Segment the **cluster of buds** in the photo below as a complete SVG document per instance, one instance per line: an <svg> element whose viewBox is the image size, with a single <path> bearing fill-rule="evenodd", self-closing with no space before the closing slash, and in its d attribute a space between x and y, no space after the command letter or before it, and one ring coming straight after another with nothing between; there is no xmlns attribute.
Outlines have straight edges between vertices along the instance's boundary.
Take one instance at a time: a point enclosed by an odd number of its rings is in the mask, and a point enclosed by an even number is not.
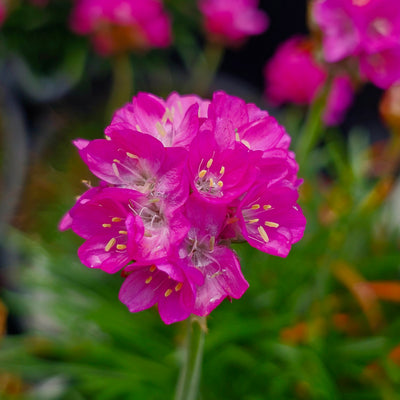
<svg viewBox="0 0 400 400"><path fill-rule="evenodd" d="M62 230L70 228L85 240L78 252L82 263L91 268L99 268L109 273L120 271L125 279L120 292L120 299L133 312L144 310L156 304L163 322L170 323L185 319L192 313L201 316L207 315L225 298L240 298L249 286L243 276L238 257L230 247L231 242L246 241L252 246L266 253L286 257L294 243L301 239L305 226L305 218L297 203L300 181L297 177L298 168L293 153L289 151L290 137L274 118L254 105L222 92L215 92L211 101L204 100L194 95L181 96L173 92L166 100L141 92L129 103L115 113L111 123L105 130L105 138L91 141L81 139L74 141L81 157L94 175L100 179L99 187L89 187L59 224Z"/></svg>

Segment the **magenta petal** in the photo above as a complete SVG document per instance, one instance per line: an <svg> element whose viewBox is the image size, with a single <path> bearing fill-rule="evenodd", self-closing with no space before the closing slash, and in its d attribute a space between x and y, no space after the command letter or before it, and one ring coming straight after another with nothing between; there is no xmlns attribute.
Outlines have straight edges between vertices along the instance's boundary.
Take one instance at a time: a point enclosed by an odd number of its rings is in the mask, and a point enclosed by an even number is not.
<svg viewBox="0 0 400 400"><path fill-rule="evenodd" d="M279 125L275 118L271 117L266 117L243 126L239 129L236 136L236 140L242 142L247 147L252 150L268 151L268 150L276 148L288 149L290 142L290 138L283 127Z"/></svg>
<svg viewBox="0 0 400 400"><path fill-rule="evenodd" d="M102 236L95 236L88 239L82 244L78 250L78 256L83 264L90 268L98 268L108 273L114 273L123 268L130 260L127 250L119 250L116 248L117 244L114 244L111 249L107 251L107 246L112 238L108 235L104 235Z"/></svg>
<svg viewBox="0 0 400 400"><path fill-rule="evenodd" d="M246 104L243 100L233 96L230 96L223 92L215 92L208 110L208 118L214 122L214 135L218 144L223 147L228 148L232 146L235 140L235 131L241 126L248 123L249 119Z"/></svg>
<svg viewBox="0 0 400 400"><path fill-rule="evenodd" d="M128 158L124 153L118 150L118 147L109 141L104 139L98 139L88 143L88 145L81 149L79 153L83 160L88 166L92 173L104 181L113 184L122 184L124 181L123 177L118 171L117 164L120 163L121 155L124 160ZM117 160L117 163L114 161Z"/></svg>
<svg viewBox="0 0 400 400"><path fill-rule="evenodd" d="M247 289L249 285L242 275L239 262L232 250L224 247L217 247L213 253L213 257L215 261L201 268L205 278L205 283L197 288L196 301L194 308L194 313L201 316L207 315L216 307L220 304L223 299L229 296L237 299L241 297Z"/></svg>
<svg viewBox="0 0 400 400"><path fill-rule="evenodd" d="M174 291L167 297L161 295L158 304L158 308L160 316L164 323L169 324L183 320L189 317L192 311L182 306L181 293L176 292L174 289L170 289Z"/></svg>
<svg viewBox="0 0 400 400"><path fill-rule="evenodd" d="M122 285L119 294L119 300L127 306L130 312L136 312L144 310L151 307L157 303L159 295L158 288L163 282L167 278L166 274L157 270L151 272L150 267L145 267L132 272L130 274L125 280Z"/></svg>

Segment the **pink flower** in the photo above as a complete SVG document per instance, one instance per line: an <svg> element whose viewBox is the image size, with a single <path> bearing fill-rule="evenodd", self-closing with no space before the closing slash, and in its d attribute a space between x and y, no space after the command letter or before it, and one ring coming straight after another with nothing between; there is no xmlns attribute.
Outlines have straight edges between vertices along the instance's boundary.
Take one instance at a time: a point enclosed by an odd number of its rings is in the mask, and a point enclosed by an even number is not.
<svg viewBox="0 0 400 400"><path fill-rule="evenodd" d="M314 57L313 52L314 45L312 41L304 37L296 36L283 43L277 50L275 54L267 64L264 71L266 84L266 95L269 100L276 105L280 105L287 102L302 105L307 105L312 103L323 88L326 83L328 78L328 74L324 65L317 62ZM323 119L327 125L336 125L342 121L347 110L353 102L354 89L350 79L347 75L340 74L333 80L328 97Z"/></svg>
<svg viewBox="0 0 400 400"><path fill-rule="evenodd" d="M164 10L162 4L159 0L77 0L71 15L70 24L73 31L82 35L90 35L96 50L99 54L105 55L132 50L146 50L154 47L159 48L168 47L171 43L171 29L169 17Z"/></svg>
<svg viewBox="0 0 400 400"><path fill-rule="evenodd" d="M267 98L277 105L287 102L298 104L310 104L326 80L327 76L325 69L321 65L317 63L312 54L313 42L304 37L295 36L282 44L278 48L275 54L267 64L264 71L266 83L266 92Z"/></svg>
<svg viewBox="0 0 400 400"><path fill-rule="evenodd" d="M0 27L3 24L7 16L7 8L3 0L0 0Z"/></svg>
<svg viewBox="0 0 400 400"><path fill-rule="evenodd" d="M246 240L254 247L269 253L285 257L293 244L301 239L305 225L305 219L297 203L299 181L297 177L298 167L293 153L288 150L290 138L274 118L254 105L222 92L215 92L211 103L194 96L180 96L174 92L166 101L149 94L141 93L115 114L112 124L106 130L106 138L89 141L80 138L74 142L89 169L100 179L100 186L88 189L60 222L60 229L71 229L85 240L77 252L82 263L91 268L99 268L110 273L123 269L122 276L126 278L121 288L120 299L133 312L144 310L157 304L161 319L168 324L187 318L192 313L202 316L207 315L226 298L240 298L249 286L241 271L239 259L230 246L232 240Z"/></svg>
<svg viewBox="0 0 400 400"><path fill-rule="evenodd" d="M267 15L262 11L257 8L258 4L258 0L237 0L233 1L225 0L198 0L199 8L204 17L204 27L208 34L211 40L227 45L239 45L251 35L257 35L262 33L267 29L269 21Z"/></svg>
<svg viewBox="0 0 400 400"><path fill-rule="evenodd" d="M400 51L400 11L397 0L315 0L312 4L312 14L315 22L321 30L323 35L323 50L325 59L329 62L336 62L351 56L360 62L360 72L362 77L369 80L379 87L386 88L396 81L400 79L400 59L398 55Z"/></svg>

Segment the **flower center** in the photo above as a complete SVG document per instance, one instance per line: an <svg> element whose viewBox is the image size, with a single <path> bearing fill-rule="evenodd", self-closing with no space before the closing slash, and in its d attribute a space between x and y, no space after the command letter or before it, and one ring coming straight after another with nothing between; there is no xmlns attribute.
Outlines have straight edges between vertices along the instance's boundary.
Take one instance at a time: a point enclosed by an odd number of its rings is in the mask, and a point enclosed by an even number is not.
<svg viewBox="0 0 400 400"><path fill-rule="evenodd" d="M214 197L223 197L223 191L222 189L224 184L222 178L225 172L225 167L221 166L218 173L218 168L212 168L214 163L213 158L210 158L206 165L206 169L201 169L202 167L203 159L200 163L198 169L199 171L195 180L195 185L198 191L202 193L210 195Z"/></svg>

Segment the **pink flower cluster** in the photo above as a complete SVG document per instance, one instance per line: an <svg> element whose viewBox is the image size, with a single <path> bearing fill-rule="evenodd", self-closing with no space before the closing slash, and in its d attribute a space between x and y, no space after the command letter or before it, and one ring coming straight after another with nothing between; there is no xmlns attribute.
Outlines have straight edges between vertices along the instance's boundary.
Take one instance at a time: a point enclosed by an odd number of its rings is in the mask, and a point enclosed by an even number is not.
<svg viewBox="0 0 400 400"><path fill-rule="evenodd" d="M209 36L210 40L226 45L240 45L250 36L263 33L267 28L269 23L267 15L262 11L257 8L258 4L258 0L198 0L199 8L204 17L204 27Z"/></svg>
<svg viewBox="0 0 400 400"><path fill-rule="evenodd" d="M400 79L400 9L398 0L314 0L312 4L312 17L323 33L323 53L327 62L336 62L350 57L358 62L361 75L365 78L381 88L387 88L392 84Z"/></svg>
<svg viewBox="0 0 400 400"><path fill-rule="evenodd" d="M301 36L295 36L286 41L279 47L274 55L267 64L264 71L266 86L266 97L277 106L287 102L302 105L307 105L312 103L323 88L328 78L328 73L325 66L316 61L313 54L314 46L312 40ZM328 96L323 118L326 125L335 125L342 122L346 111L353 101L354 93L354 88L348 75L344 74L338 74L333 80Z"/></svg>
<svg viewBox="0 0 400 400"><path fill-rule="evenodd" d="M140 93L128 104L116 112L111 123L105 130L105 138L91 141L80 139L74 142L81 156L93 174L101 180L99 186L89 188L60 222L60 229L71 229L85 240L78 252L82 263L91 268L99 268L109 273L114 273L122 269L125 279L119 296L132 313L143 310L157 304L162 321L169 323L185 319L192 313L201 316L207 315L225 298L240 298L249 286L243 276L237 255L229 246L232 241L247 241L251 246L270 254L285 257L294 243L301 239L305 226L305 219L297 203L298 193L297 165L292 152L288 150L290 139L282 126L265 111L223 92L216 92L210 102L193 95L181 96L173 92L166 101L151 94Z"/></svg>
<svg viewBox="0 0 400 400"><path fill-rule="evenodd" d="M131 50L144 50L155 47L160 48L169 46L172 40L170 19L164 10L161 0L77 0L71 15L70 24L72 30L81 35L91 35L96 52L105 55Z"/></svg>

